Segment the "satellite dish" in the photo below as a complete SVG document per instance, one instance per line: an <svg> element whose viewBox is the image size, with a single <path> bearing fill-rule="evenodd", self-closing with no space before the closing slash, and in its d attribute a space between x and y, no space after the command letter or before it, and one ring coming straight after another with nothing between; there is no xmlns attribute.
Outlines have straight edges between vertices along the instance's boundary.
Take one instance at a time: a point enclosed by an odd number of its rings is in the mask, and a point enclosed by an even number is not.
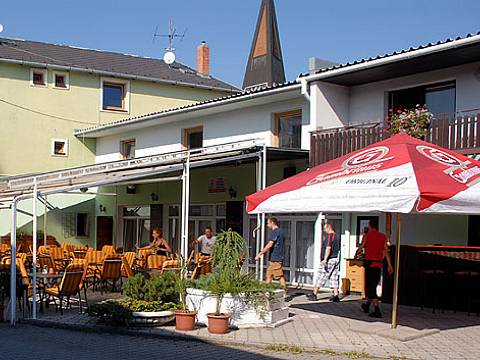
<svg viewBox="0 0 480 360"><path fill-rule="evenodd" d="M4 28L2 24L0 24L0 33L3 32Z"/></svg>
<svg viewBox="0 0 480 360"><path fill-rule="evenodd" d="M167 51L164 55L163 59L166 64L170 65L174 63L176 59L176 58L175 54L171 51Z"/></svg>

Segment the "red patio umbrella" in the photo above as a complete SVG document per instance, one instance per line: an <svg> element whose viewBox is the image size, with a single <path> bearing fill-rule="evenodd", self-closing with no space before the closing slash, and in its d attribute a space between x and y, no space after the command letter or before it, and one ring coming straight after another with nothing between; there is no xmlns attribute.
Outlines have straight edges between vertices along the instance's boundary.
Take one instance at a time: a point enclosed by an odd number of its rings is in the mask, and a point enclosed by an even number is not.
<svg viewBox="0 0 480 360"><path fill-rule="evenodd" d="M404 134L399 134L355 152L312 168L247 197L247 212L252 213L336 212L354 212L431 213L480 214L480 162L454 152ZM398 235L396 250L396 264L393 305L392 326L396 326L397 316L398 272L400 239ZM398 216L397 232L400 232L400 216Z"/></svg>

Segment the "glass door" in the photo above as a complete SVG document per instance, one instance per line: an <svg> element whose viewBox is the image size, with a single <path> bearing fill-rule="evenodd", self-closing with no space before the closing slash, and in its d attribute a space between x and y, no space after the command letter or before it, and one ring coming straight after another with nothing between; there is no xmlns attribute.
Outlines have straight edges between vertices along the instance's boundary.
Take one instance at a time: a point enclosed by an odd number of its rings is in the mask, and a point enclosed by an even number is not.
<svg viewBox="0 0 480 360"><path fill-rule="evenodd" d="M123 235L123 245L125 251L133 251L135 246L140 247L148 245L151 241L151 233L150 206L139 206L135 207L127 207L123 208L122 213Z"/></svg>
<svg viewBox="0 0 480 360"><path fill-rule="evenodd" d="M295 222L295 243L296 241L295 250L296 254L295 259L295 272L292 281L293 283L304 284L313 284L314 266L314 237L315 221L300 220Z"/></svg>

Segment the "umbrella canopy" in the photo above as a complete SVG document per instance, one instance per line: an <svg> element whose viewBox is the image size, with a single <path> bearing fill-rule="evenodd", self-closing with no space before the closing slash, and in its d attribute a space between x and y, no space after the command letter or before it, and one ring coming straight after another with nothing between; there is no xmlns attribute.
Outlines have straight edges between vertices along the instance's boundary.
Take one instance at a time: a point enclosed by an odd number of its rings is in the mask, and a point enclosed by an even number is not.
<svg viewBox="0 0 480 360"><path fill-rule="evenodd" d="M369 212L373 211L407 213L413 212L428 213L480 213L480 162L438 146L416 139L405 134L398 134L388 139L342 157L317 166L247 197L247 212L252 213L319 212Z"/></svg>

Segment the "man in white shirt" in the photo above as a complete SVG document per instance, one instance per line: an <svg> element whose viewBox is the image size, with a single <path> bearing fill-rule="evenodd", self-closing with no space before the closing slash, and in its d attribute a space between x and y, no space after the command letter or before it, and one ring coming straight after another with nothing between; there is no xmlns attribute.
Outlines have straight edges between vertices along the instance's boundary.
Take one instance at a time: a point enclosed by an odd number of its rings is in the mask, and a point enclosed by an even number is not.
<svg viewBox="0 0 480 360"><path fill-rule="evenodd" d="M212 228L210 227L206 227L204 231L204 235L201 236L197 239L193 241L194 245L200 244L200 253L204 256L211 256L213 251L213 247L215 243L216 239L216 238L213 234Z"/></svg>

